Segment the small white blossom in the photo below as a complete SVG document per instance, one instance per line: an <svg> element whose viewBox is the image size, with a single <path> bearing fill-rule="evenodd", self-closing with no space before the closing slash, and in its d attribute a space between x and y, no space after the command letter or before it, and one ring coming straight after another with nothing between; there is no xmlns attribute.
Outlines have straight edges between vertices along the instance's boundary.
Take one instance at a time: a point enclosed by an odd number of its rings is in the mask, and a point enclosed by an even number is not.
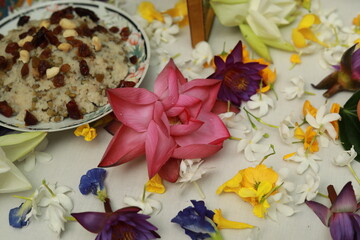
<svg viewBox="0 0 360 240"><path fill-rule="evenodd" d="M296 154L288 159L289 160L300 163L300 164L297 169L297 173L300 174L302 174L310 167L316 174L319 170L319 165L315 162L321 160L321 159L318 155L314 154L306 153L306 152L303 147L299 147Z"/></svg>
<svg viewBox="0 0 360 240"><path fill-rule="evenodd" d="M267 114L269 110L269 107L274 107L274 103L272 99L266 95L264 94L256 94L252 96L251 95L250 101L247 102L247 105L249 109L255 109L259 108L259 114L258 112L259 117L263 116Z"/></svg>
<svg viewBox="0 0 360 240"><path fill-rule="evenodd" d="M326 131L333 140L336 138L337 134L335 129L331 122L338 120L342 117L337 113L329 113L325 115L326 107L326 105L322 105L318 110L315 118L309 113L306 114L306 121L314 128L319 130L320 134L324 133Z"/></svg>
<svg viewBox="0 0 360 240"><path fill-rule="evenodd" d="M298 202L295 204L301 204L305 202L305 200L308 200L309 201L313 199L317 196L320 183L320 178L318 175L308 174L307 174L305 178L306 178L306 183L302 184L298 186L297 193L301 193L301 195Z"/></svg>
<svg viewBox="0 0 360 240"><path fill-rule="evenodd" d="M31 200L31 205L32 205L31 209L29 213L27 213L25 220L26 221L32 217L33 217L36 219L42 214L39 207L41 201L45 194L44 189L40 188L41 189L36 189L35 191L30 198Z"/></svg>
<svg viewBox="0 0 360 240"><path fill-rule="evenodd" d="M59 234L65 229L64 225L66 221L66 217L70 216L73 207L73 203L71 199L67 194L72 190L65 186L61 186L57 187L56 185L52 184L47 184L45 183L40 187L45 193L44 197L40 200L39 206L45 208L45 213L44 218L49 221L49 228L55 232Z"/></svg>
<svg viewBox="0 0 360 240"><path fill-rule="evenodd" d="M279 131L280 137L283 142L287 144L291 144L292 140L292 138L294 135L294 130L296 126L295 125L292 120L292 114L287 116L280 122L280 124L278 129Z"/></svg>
<svg viewBox="0 0 360 240"><path fill-rule="evenodd" d="M288 100L291 100L297 97L298 98L302 97L304 94L305 83L302 77L303 76L299 76L291 79L290 82L295 86L285 87L282 92L285 94L285 98Z"/></svg>
<svg viewBox="0 0 360 240"><path fill-rule="evenodd" d="M281 192L279 191L279 192L275 194L270 196L268 199L268 203L270 204L270 208L268 209L267 214L272 220L277 221L277 212L281 213L283 215L288 217L293 215L296 211L291 207L287 205L287 204L291 202L291 196L290 199L288 195L285 190Z"/></svg>
<svg viewBox="0 0 360 240"><path fill-rule="evenodd" d="M195 64L192 60L188 60L181 63L178 66L185 78L189 79L190 80L202 78L202 74L204 69L203 65L199 65Z"/></svg>
<svg viewBox="0 0 360 240"><path fill-rule="evenodd" d="M210 64L210 63L214 56L212 52L212 51L211 47L209 43L204 41L200 41L202 42L197 43L191 54L192 56L192 58L195 64L200 65L206 64L204 63Z"/></svg>
<svg viewBox="0 0 360 240"><path fill-rule="evenodd" d="M153 39L158 45L162 42L169 44L169 43L173 43L176 39L173 35L175 35L180 32L179 31L179 27L177 24L173 24L173 22L172 17L168 15L164 15L164 23L161 22L156 20L151 24L154 29Z"/></svg>
<svg viewBox="0 0 360 240"><path fill-rule="evenodd" d="M209 169L201 167L200 166L203 162L203 160L199 159L185 159L181 161L180 166L180 176L178 180L181 183L192 182L196 181L202 177Z"/></svg>
<svg viewBox="0 0 360 240"><path fill-rule="evenodd" d="M350 150L346 151L344 151L335 158L333 159L333 163L338 166L342 167L345 166L350 165L353 160L354 160L357 155L357 153L354 148L354 146L352 146Z"/></svg>
<svg viewBox="0 0 360 240"><path fill-rule="evenodd" d="M162 207L160 202L156 200L149 198L151 194L147 195L142 195L144 194L140 195L138 199L132 198L134 197L126 196L124 198L124 203L130 206L135 206L140 208L142 210L138 212L147 215L154 214L152 213L157 214L161 211Z"/></svg>
<svg viewBox="0 0 360 240"><path fill-rule="evenodd" d="M252 162L257 160L257 159L254 155L254 153L264 153L268 151L270 147L270 145L261 144L257 143L263 138L263 133L260 131L256 131L254 135L253 135L251 139L244 139L240 140L237 147L237 151L240 152L244 151L245 157L248 161Z"/></svg>
<svg viewBox="0 0 360 240"><path fill-rule="evenodd" d="M342 56L345 51L347 48L343 46L339 45L336 45L338 46L327 48L325 48L322 52L320 60L320 64L323 68L328 69L333 69L333 66L339 64Z"/></svg>

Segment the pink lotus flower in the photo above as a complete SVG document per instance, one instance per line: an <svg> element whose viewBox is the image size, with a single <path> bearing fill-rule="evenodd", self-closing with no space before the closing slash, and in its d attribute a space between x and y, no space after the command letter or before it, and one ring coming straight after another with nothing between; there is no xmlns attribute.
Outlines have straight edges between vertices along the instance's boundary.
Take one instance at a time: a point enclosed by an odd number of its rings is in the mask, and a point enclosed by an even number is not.
<svg viewBox="0 0 360 240"><path fill-rule="evenodd" d="M145 154L148 167L148 173L150 178L158 173L168 181L175 182L179 175L179 169L180 159L206 158L220 150L224 141L230 136L227 129L219 117L211 111L217 96L221 81L213 79L198 79L188 82L183 76L171 59L155 81L154 93L142 88L120 88L108 90L108 98L116 117L123 123L112 139L98 167L108 167L123 164Z"/></svg>

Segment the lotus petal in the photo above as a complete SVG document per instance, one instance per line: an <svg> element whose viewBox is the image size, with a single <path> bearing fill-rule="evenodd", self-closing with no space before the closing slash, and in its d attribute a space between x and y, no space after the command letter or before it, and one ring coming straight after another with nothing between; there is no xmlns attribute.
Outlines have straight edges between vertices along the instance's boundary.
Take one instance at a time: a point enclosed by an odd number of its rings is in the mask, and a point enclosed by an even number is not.
<svg viewBox="0 0 360 240"><path fill-rule="evenodd" d="M357 203L356 198L353 187L351 182L348 182L343 188L337 197L334 203L331 208L332 213L333 212L355 212L357 209Z"/></svg>
<svg viewBox="0 0 360 240"><path fill-rule="evenodd" d="M71 215L87 230L94 233L98 233L101 232L103 228L106 224L106 220L107 220L109 214L105 213L97 212L85 212L81 213L72 213Z"/></svg>
<svg viewBox="0 0 360 240"><path fill-rule="evenodd" d="M310 207L323 223L326 226L330 225L329 224L329 219L331 215L331 212L327 207L320 203L313 201L305 201L306 205L307 203L308 207Z"/></svg>

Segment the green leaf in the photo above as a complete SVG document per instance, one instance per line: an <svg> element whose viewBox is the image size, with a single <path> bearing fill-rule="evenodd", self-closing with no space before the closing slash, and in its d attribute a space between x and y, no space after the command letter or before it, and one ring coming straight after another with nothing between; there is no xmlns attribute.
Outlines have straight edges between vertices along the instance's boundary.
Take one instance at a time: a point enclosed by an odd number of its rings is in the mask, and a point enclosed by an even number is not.
<svg viewBox="0 0 360 240"><path fill-rule="evenodd" d="M357 112L357 104L360 99L360 91L355 92L345 104L343 108L340 109L341 121L339 121L339 134L341 142L343 146L346 150L350 150L353 145L356 153L360 153L360 123ZM360 154L355 158L360 163Z"/></svg>

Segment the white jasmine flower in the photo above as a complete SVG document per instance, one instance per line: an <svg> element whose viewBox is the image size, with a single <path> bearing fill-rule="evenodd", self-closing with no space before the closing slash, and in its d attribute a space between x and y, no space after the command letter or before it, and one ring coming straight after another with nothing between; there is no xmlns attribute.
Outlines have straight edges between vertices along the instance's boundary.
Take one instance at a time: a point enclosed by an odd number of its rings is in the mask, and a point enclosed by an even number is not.
<svg viewBox="0 0 360 240"><path fill-rule="evenodd" d="M257 143L263 138L263 133L260 131L256 131L252 138L250 139L244 139L240 140L237 147L237 151L240 152L244 151L245 157L248 161L252 162L257 160L257 159L254 155L254 153L264 153L268 151L270 147L270 145L261 144Z"/></svg>
<svg viewBox="0 0 360 240"><path fill-rule="evenodd" d="M291 78L290 81L295 86L285 87L282 92L285 94L285 98L288 100L291 100L297 97L297 98L301 98L304 94L305 93L304 89L305 87L305 83L302 77L302 76Z"/></svg>
<svg viewBox="0 0 360 240"><path fill-rule="evenodd" d="M240 126L242 124L239 122L243 121L243 117L239 114L237 114L233 112L226 112L218 115L219 117L228 128L236 128Z"/></svg>
<svg viewBox="0 0 360 240"><path fill-rule="evenodd" d="M199 159L183 159L180 164L180 176L178 180L178 182L184 183L189 182L194 182L201 178L209 169L199 167L203 162L203 160Z"/></svg>
<svg viewBox="0 0 360 240"><path fill-rule="evenodd" d="M354 160L357 155L357 153L354 149L354 146L352 146L350 150L346 151L344 151L335 158L333 159L333 163L338 166L342 167L345 166L350 165L353 160Z"/></svg>
<svg viewBox="0 0 360 240"><path fill-rule="evenodd" d="M52 159L52 155L48 153L44 152L43 152L46 148L48 144L48 141L46 137L35 149L34 151L27 155L23 161L24 161L24 170L28 172L33 170L35 168L36 162L45 163L49 163Z"/></svg>
<svg viewBox="0 0 360 240"><path fill-rule="evenodd" d="M212 52L212 51L211 47L209 43L204 41L200 41L202 42L197 43L194 49L191 54L194 62L198 65L202 65L206 63L209 65L214 56Z"/></svg>
<svg viewBox="0 0 360 240"><path fill-rule="evenodd" d="M259 114L258 112L259 117L266 115L268 113L269 107L274 107L274 104L272 99L266 95L264 94L256 94L252 96L251 95L250 101L247 102L247 105L249 109L255 109L259 108Z"/></svg>
<svg viewBox="0 0 360 240"><path fill-rule="evenodd" d="M316 174L319 170L319 165L315 162L321 160L321 158L315 154L306 153L306 152L303 147L299 147L296 154L288 159L289 160L300 163L300 164L297 169L297 173L300 174L302 174L310 167Z"/></svg>
<svg viewBox="0 0 360 240"><path fill-rule="evenodd" d="M320 134L325 132L325 130L334 141L337 135L337 134L335 129L331 123L333 121L339 120L341 118L339 114L337 113L330 113L325 115L326 107L327 106L323 105L318 109L315 119L311 114L307 113L306 116L306 121L314 128L319 130Z"/></svg>
<svg viewBox="0 0 360 240"><path fill-rule="evenodd" d="M267 212L267 214L272 220L277 221L277 212L281 213L283 215L288 217L293 215L296 211L291 207L285 204L287 204L291 202L291 198L287 195L286 191L282 191L270 196L267 200L270 205L270 207ZM279 191L282 188L280 187Z"/></svg>
<svg viewBox="0 0 360 240"><path fill-rule="evenodd" d="M347 48L341 45L336 45L338 46L327 48L325 48L322 52L320 60L320 65L324 68L326 69L327 68L333 69L333 66L339 64L342 56L345 51Z"/></svg>
<svg viewBox="0 0 360 240"><path fill-rule="evenodd" d="M60 186L58 187L54 184L47 184L43 181L43 185L40 187L45 193L44 197L41 200L39 206L45 208L45 213L44 218L49 221L49 228L55 232L59 234L65 229L63 224L67 221L66 217L70 216L71 211L73 207L72 201L70 197L65 194L71 193L71 189L65 186Z"/></svg>
<svg viewBox="0 0 360 240"><path fill-rule="evenodd" d="M198 79L202 77L201 74L201 72L202 74L204 69L203 65L199 65L195 64L191 59L179 64L178 66L185 78L188 78L189 80Z"/></svg>
<svg viewBox="0 0 360 240"><path fill-rule="evenodd" d="M155 29L154 33L153 38L158 45L162 42L168 43L172 43L177 39L172 35L176 35L179 31L179 27L177 24L173 24L173 22L172 17L168 15L164 15L164 23L161 22L156 20L151 24L154 29Z"/></svg>
<svg viewBox="0 0 360 240"><path fill-rule="evenodd" d="M26 216L25 221L26 221L32 217L34 217L36 220L41 214L41 212L39 206L41 201L45 194L44 189L40 188L41 189L36 189L30 198L31 200L31 204L32 206L30 211Z"/></svg>
<svg viewBox="0 0 360 240"><path fill-rule="evenodd" d="M292 119L293 118L293 114L291 114L287 116L280 122L279 129L278 127L279 131L280 137L283 142L287 144L291 144L292 140L292 138L294 135L295 124Z"/></svg>
<svg viewBox="0 0 360 240"><path fill-rule="evenodd" d="M147 215L154 214L152 213L157 214L161 211L162 207L160 202L156 200L152 199L149 198L151 194L151 193L147 195L145 192L141 195L140 195L138 199L132 198L134 197L126 196L124 198L124 203L130 206L135 206L140 208L142 210L138 212Z"/></svg>
<svg viewBox="0 0 360 240"><path fill-rule="evenodd" d="M298 202L295 204L301 204L305 202L305 200L309 200L308 201L313 199L317 196L320 183L320 178L318 175L308 174L304 177L306 178L306 183L298 186L297 193L302 193L300 197Z"/></svg>

